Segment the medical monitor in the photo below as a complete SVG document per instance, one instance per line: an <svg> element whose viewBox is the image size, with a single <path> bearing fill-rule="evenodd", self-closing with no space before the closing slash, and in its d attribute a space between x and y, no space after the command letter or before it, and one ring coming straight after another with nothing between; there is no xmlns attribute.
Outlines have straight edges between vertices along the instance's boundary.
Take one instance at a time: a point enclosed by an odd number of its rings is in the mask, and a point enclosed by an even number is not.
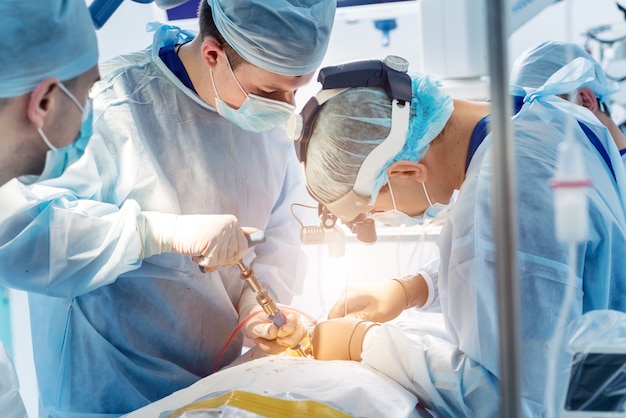
<svg viewBox="0 0 626 418"><path fill-rule="evenodd" d="M565 418L610 418L626 416L626 347L622 350L607 349L590 352L578 352L574 354L571 361L565 399L561 416Z"/></svg>

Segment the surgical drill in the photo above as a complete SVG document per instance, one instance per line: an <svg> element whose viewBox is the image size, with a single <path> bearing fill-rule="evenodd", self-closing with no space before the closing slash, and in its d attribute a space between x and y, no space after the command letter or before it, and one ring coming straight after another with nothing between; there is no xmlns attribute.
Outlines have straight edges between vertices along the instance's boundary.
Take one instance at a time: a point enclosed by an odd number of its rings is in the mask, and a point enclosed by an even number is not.
<svg viewBox="0 0 626 418"><path fill-rule="evenodd" d="M276 304L267 291L263 289L254 274L254 270L248 267L244 264L243 260L239 260L236 264L241 271L240 278L246 281L252 290L257 294L256 299L258 303L271 321L279 328L286 323L286 318L280 309ZM263 230L258 230L254 232L245 234L249 247L261 243L265 242L265 236ZM302 349L300 343L295 346L290 348L303 357L307 357ZM200 271L205 272L204 268L200 266Z"/></svg>

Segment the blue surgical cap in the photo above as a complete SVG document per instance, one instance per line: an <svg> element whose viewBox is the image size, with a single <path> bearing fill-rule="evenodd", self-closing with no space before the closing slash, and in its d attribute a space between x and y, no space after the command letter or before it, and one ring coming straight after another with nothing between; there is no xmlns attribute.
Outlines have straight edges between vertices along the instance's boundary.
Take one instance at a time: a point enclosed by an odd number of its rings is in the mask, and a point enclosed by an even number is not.
<svg viewBox="0 0 626 418"><path fill-rule="evenodd" d="M321 63L327 49L335 13L336 0L207 0L212 10L213 19L220 33L239 55L250 63L267 71L288 76L298 76L314 72Z"/></svg>
<svg viewBox="0 0 626 418"><path fill-rule="evenodd" d="M375 200L381 187L388 182L387 169L396 161L410 161L417 162L421 160L431 143L444 128L452 113L454 107L452 98L444 91L439 80L432 76L423 74L412 76L413 97L411 103L411 109L412 113L409 125L409 131L405 145L399 153L382 167L372 188L372 201Z"/></svg>
<svg viewBox="0 0 626 418"><path fill-rule="evenodd" d="M98 52L96 34L85 0L1 0L0 5L0 14L2 20L0 27L0 98L14 97L30 92L45 78L54 77L62 81L71 79L82 74L97 64Z"/></svg>
<svg viewBox="0 0 626 418"><path fill-rule="evenodd" d="M346 195L354 186L358 172L364 160L389 134L391 127L391 103L383 90L372 88L352 88L334 97L324 104L315 122L308 146L305 170L307 183L310 190L325 203L331 203ZM395 162L404 160L417 162L422 159L431 143L444 128L453 111L453 100L443 89L439 81L434 77L423 74L412 74L412 87L411 114L408 133L405 144L400 152L381 165L376 179L371 186L370 204L374 202L382 186L388 181L387 168Z"/></svg>
<svg viewBox="0 0 626 418"><path fill-rule="evenodd" d="M554 41L546 41L524 52L515 62L512 69L510 81L512 95L523 96L540 87L557 71L577 58L584 58L592 68L592 76L578 88L586 87L593 91L600 102L605 103L611 95L619 90L619 85L615 82L608 80L605 72L597 61L579 45L571 43Z"/></svg>

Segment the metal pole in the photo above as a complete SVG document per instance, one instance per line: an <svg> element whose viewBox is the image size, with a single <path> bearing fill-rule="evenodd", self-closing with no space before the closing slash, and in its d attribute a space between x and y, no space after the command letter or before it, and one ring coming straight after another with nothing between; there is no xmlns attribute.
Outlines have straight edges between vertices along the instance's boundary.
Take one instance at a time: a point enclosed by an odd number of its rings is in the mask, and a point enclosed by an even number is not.
<svg viewBox="0 0 626 418"><path fill-rule="evenodd" d="M507 26L509 17L507 0L487 0L487 34L488 38L491 108L493 167L493 195L494 213L493 224L495 241L497 294L499 325L501 417L513 418L521 416L519 300L516 246L517 242L517 221L515 201L515 175L513 141L511 126L512 105L508 85L509 76L507 46L508 35Z"/></svg>

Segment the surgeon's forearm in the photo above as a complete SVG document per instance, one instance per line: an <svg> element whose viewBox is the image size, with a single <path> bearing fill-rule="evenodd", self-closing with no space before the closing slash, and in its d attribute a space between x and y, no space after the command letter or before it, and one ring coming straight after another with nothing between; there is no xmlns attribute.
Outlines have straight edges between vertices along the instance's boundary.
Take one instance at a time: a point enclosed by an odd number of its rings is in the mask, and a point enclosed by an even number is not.
<svg viewBox="0 0 626 418"><path fill-rule="evenodd" d="M0 284L25 291L63 298L72 298L112 283L120 275L140 267L140 244L136 230L136 218L139 208L136 202L129 200L120 208L114 205L91 200L67 199L52 197L41 207L14 207L13 218L0 219L0 244L4 250L0 252Z"/></svg>
<svg viewBox="0 0 626 418"><path fill-rule="evenodd" d="M428 299L428 286L424 278L421 274L416 274L394 279L401 284L406 294L407 303L405 309L416 307L418 308L423 306Z"/></svg>

